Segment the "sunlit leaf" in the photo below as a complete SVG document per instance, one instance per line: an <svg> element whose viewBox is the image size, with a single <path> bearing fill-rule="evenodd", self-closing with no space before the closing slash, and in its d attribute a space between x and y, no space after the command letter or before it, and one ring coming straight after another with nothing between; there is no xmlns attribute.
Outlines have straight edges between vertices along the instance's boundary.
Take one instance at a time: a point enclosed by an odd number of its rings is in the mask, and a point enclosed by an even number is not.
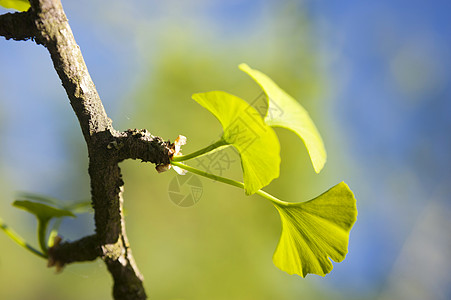
<svg viewBox="0 0 451 300"><path fill-rule="evenodd" d="M280 159L280 147L278 139L272 128L265 124L258 112L246 102L240 98L222 91L213 91L213 92L194 94L193 99L212 113L220 122L223 128L223 139L227 143L233 145L240 153L243 172L243 177L246 194L252 194L263 187L267 185L275 178L279 177Z"/></svg>
<svg viewBox="0 0 451 300"><path fill-rule="evenodd" d="M9 9L14 9L20 11L26 11L30 8L30 4L28 0L0 0L0 6L2 6Z"/></svg>
<svg viewBox="0 0 451 300"><path fill-rule="evenodd" d="M278 245L273 257L274 264L282 270L290 274L297 274L304 277L309 273L324 276L331 271L333 267L329 257L336 262L341 262L346 256L350 231L356 219L357 214L356 203L353 193L346 184L342 182L316 198L307 202L300 203L274 204L279 212L282 223L282 234Z"/></svg>
<svg viewBox="0 0 451 300"><path fill-rule="evenodd" d="M265 121L268 125L286 128L294 132L303 140L311 159L315 171L319 173L322 169L326 161L327 157L324 145L321 137L315 125L306 110L293 98L283 90L266 75L259 71L251 68L246 64L240 64L239 68L246 73L256 81L264 91L268 100L268 109L265 117Z"/></svg>
<svg viewBox="0 0 451 300"><path fill-rule="evenodd" d="M33 214L39 218L37 219L47 219L65 217L67 216L74 217L76 216L70 211L54 207L44 204L36 202L25 200L16 200L13 204L15 207L20 208L29 212Z"/></svg>

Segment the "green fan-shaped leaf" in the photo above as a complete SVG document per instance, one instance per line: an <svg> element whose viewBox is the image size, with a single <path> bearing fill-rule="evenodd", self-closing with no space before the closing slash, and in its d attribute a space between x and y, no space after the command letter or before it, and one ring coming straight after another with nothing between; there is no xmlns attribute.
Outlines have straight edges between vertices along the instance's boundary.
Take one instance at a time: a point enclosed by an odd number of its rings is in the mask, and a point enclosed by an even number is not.
<svg viewBox="0 0 451 300"><path fill-rule="evenodd" d="M240 98L222 91L215 91L211 92L194 94L192 98L213 114L220 122L223 128L223 134L222 138L226 143L234 146L240 154L243 173L243 177L246 195L252 194L263 187L267 185L275 178L279 177L280 159L280 147L278 139L272 128L265 124L258 112L246 102Z"/></svg>
<svg viewBox="0 0 451 300"><path fill-rule="evenodd" d="M9 9L14 9L20 11L26 11L30 8L30 4L28 0L0 0L0 6L2 6Z"/></svg>
<svg viewBox="0 0 451 300"><path fill-rule="evenodd" d="M246 73L258 83L265 93L268 100L268 109L265 117L265 121L267 125L286 128L294 132L303 140L311 159L315 172L319 173L325 164L327 157L324 145L321 137L315 125L306 110L293 98L283 90L266 75L259 71L251 68L246 64L240 64L239 68Z"/></svg>
<svg viewBox="0 0 451 300"><path fill-rule="evenodd" d="M357 214L356 203L353 193L346 184L342 182L316 198L307 202L299 203L274 204L279 212L282 223L282 234L278 245L273 257L274 264L282 270L290 274L297 274L304 277L309 273L324 276L331 271L333 267L329 257L336 262L341 262L346 256L350 231L356 219Z"/></svg>
<svg viewBox="0 0 451 300"><path fill-rule="evenodd" d="M16 200L13 204L15 207L20 208L29 212L35 215L38 219L43 220L47 220L53 218L57 218L69 216L70 217L75 217L75 215L70 211L54 207L44 204L36 202L25 200Z"/></svg>

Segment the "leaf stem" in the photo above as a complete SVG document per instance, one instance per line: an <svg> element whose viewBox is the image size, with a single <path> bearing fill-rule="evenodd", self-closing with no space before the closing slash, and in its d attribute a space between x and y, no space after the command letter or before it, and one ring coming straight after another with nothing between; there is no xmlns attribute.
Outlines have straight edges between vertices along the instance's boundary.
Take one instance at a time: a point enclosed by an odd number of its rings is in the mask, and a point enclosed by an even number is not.
<svg viewBox="0 0 451 300"><path fill-rule="evenodd" d="M47 240L47 248L51 248L54 244L55 237L58 235L58 231L60 226L62 222L62 218L57 218L54 223L52 228L49 234L49 236Z"/></svg>
<svg viewBox="0 0 451 300"><path fill-rule="evenodd" d="M47 254L48 250L48 247L46 237L46 233L49 221L50 220L46 218L44 219L38 218L38 235L39 243L40 247L44 254Z"/></svg>
<svg viewBox="0 0 451 300"><path fill-rule="evenodd" d="M216 175L203 171L181 163L172 161L171 164L179 167L193 173L201 176L233 186L244 189L244 183L234 180ZM281 206L285 206L289 205L289 203L281 200L262 190L259 190L255 193L276 204Z"/></svg>
<svg viewBox="0 0 451 300"><path fill-rule="evenodd" d="M45 259L48 257L44 254L30 245L19 235L13 230L9 228L9 226L3 222L3 221L0 217L0 228L15 242L19 245L38 256Z"/></svg>
<svg viewBox="0 0 451 300"><path fill-rule="evenodd" d="M221 139L214 143L204 148L194 152L186 155L174 156L171 161L177 162L184 161L203 155L215 149L228 144L225 140L221 138Z"/></svg>

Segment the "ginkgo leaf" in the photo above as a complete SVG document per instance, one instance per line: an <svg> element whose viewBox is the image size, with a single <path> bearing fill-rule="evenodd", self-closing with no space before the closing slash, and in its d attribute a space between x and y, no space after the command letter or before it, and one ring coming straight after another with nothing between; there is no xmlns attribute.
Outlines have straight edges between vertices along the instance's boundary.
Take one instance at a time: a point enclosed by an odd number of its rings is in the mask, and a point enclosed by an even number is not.
<svg viewBox="0 0 451 300"><path fill-rule="evenodd" d="M273 257L274 264L280 269L290 274L297 274L304 277L309 273L324 276L331 271L333 267L329 257L336 262L341 262L346 256L350 231L356 219L357 214L356 201L352 192L343 181L316 198L307 202L299 203L274 203L280 215L282 226L282 231L280 240Z"/></svg>
<svg viewBox="0 0 451 300"><path fill-rule="evenodd" d="M0 0L0 6L2 6L9 9L14 9L20 11L26 11L30 8L30 4L28 0Z"/></svg>
<svg viewBox="0 0 451 300"><path fill-rule="evenodd" d="M272 128L265 124L258 112L246 102L240 98L222 91L214 91L211 92L195 94L191 97L209 111L219 120L223 128L223 134L222 138L226 143L234 146L240 154L243 173L243 177L246 195L252 194L268 184L275 178L279 177L280 159L280 147L278 139Z"/></svg>
<svg viewBox="0 0 451 300"><path fill-rule="evenodd" d="M42 203L34 202L26 200L17 200L13 202L13 206L20 208L29 212L35 215L39 219L45 220L47 219L64 217L68 216L75 217L75 216L71 211L50 206Z"/></svg>
<svg viewBox="0 0 451 300"><path fill-rule="evenodd" d="M266 75L259 71L251 68L246 64L240 64L239 68L250 76L262 88L266 95L268 100L268 109L265 117L265 121L267 125L286 128L294 132L303 140L311 159L315 172L319 173L322 169L326 161L327 156L322 139L315 125L306 110L293 98L283 90Z"/></svg>

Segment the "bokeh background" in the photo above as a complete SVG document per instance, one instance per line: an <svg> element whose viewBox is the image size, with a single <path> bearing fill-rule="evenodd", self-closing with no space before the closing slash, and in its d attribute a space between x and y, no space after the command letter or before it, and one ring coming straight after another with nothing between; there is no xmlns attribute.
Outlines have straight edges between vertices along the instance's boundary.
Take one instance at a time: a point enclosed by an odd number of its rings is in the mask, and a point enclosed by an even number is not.
<svg viewBox="0 0 451 300"><path fill-rule="evenodd" d="M257 196L248 197L240 190L201 178L202 196L196 205L186 208L175 205L168 196L168 186L177 175L172 171L157 175L152 165L130 160L123 163L128 232L136 260L144 276L148 295L155 299L451 299L451 207L450 203L451 163L451 25L449 1L388 1L289 1L209 1L82 0L62 1L72 28L108 113L117 129L144 128L171 141L181 133L189 138L183 152L189 153L217 139L221 132L218 121L189 98L195 92L222 90L238 95L252 103L261 93L256 84L236 67L243 61L267 74L310 111L322 135L328 151L328 162L319 176L314 172L303 144L289 131L277 129L282 148L281 176L266 189L287 201L306 201L341 181L347 182L356 195L359 212L358 220L352 230L347 258L324 278L312 275L304 279L286 274L275 267L271 259L280 234L280 222L276 212L267 201ZM13 42L0 39L0 217L34 245L36 223L32 216L10 206L18 191L34 192L68 201L89 199L89 182L87 174L87 153L77 121L45 49L30 42ZM71 265L56 276L43 260L28 253L0 232L0 299L110 299L111 280L101 261ZM93 232L92 216L88 214L63 222L61 233L72 241ZM240 179L239 157L232 151L220 160L212 160L208 168L225 176Z"/></svg>

